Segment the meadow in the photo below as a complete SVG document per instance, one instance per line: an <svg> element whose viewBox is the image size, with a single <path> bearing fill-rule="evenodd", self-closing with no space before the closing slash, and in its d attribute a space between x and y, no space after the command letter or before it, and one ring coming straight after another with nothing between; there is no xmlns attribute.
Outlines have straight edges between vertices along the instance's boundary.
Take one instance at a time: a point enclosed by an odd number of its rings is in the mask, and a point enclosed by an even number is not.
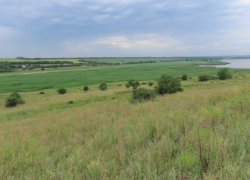
<svg viewBox="0 0 250 180"><path fill-rule="evenodd" d="M110 66L48 69L43 71L37 70L0 74L1 89L0 98L0 179L183 179L250 179L249 167L250 155L250 108L248 104L250 99L250 70L230 70L234 78L226 81L214 80L199 83L197 76L202 74L217 75L218 69L210 67L200 68L197 64L206 64L206 62L192 61L175 62ZM182 82L184 91L177 94L158 96L155 101L135 104L129 102L132 90L125 87L125 83L132 77L140 81L143 87L150 88L147 83L153 81L165 72L178 77L185 73L192 78ZM4 102L9 93L18 91L26 102L13 108L4 108ZM108 91L100 91L98 87L100 82L108 82ZM56 91L58 87L67 88L68 92L60 96ZM86 93L82 89L84 85L88 85L91 89ZM42 89L46 94L38 94ZM71 100L74 104L68 104ZM218 61L208 63L219 63Z"/></svg>
<svg viewBox="0 0 250 180"><path fill-rule="evenodd" d="M198 61L182 61L150 63L142 64L131 64L107 66L87 66L68 68L60 68L54 69L50 68L43 71L39 70L33 70L31 71L27 70L18 72L4 73L0 73L1 82L0 93L11 92L19 92L40 90L47 89L65 87L63 88L73 87L77 87L85 85L91 85L98 84L104 82L110 83L111 82L115 82L128 81L129 78L134 77L137 81L154 80L164 73L169 73L167 74L181 77L185 72L190 77L201 75L205 73L211 75L216 75L218 70L212 67L207 67L201 68L197 66L203 64L220 64L221 62L217 60L213 60L208 62ZM250 72L249 70L232 70L232 73L243 73ZM120 60L116 60L117 63ZM110 59L106 61L110 61Z"/></svg>

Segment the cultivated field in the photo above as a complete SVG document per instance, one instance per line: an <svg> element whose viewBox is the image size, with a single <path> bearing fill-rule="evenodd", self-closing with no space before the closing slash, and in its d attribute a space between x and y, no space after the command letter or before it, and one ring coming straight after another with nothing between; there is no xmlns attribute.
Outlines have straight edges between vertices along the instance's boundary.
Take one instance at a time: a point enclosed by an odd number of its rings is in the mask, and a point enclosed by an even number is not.
<svg viewBox="0 0 250 180"><path fill-rule="evenodd" d="M199 61L185 61L161 62L157 58L157 63L125 64L109 66L87 66L39 70L29 70L0 74L0 179L159 179L250 179L249 165L250 157L250 108L249 104L250 98L250 70L229 70L233 75L233 79L224 81L212 80L205 82L198 82L198 76L204 74L216 76L219 69L210 67L202 68L197 65L202 64L219 64L218 59L207 62ZM155 79L164 73L180 77L184 73L192 78L182 82L184 91L177 94L158 96L155 101L135 104L129 102L133 90L125 87L125 83L132 77L144 84L140 86L153 89L146 84L151 80L156 85ZM4 108L5 100L11 93L16 91L20 93L25 101L25 103L12 108ZM101 82L107 82L108 86L107 91L100 91L98 87ZM55 91L61 87L67 88L67 94L60 95ZM85 93L82 89L85 84L91 89ZM111 59L98 59L98 61L112 62ZM115 59L116 63L121 61L123 59ZM46 94L38 94L42 90ZM68 104L71 100L74 104Z"/></svg>

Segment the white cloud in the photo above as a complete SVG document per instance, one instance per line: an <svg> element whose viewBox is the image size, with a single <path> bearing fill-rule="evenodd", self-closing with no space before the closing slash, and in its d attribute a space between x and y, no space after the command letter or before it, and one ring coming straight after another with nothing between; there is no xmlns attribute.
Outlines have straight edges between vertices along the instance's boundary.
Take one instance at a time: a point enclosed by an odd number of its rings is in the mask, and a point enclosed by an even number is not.
<svg viewBox="0 0 250 180"><path fill-rule="evenodd" d="M0 26L0 35L5 36L11 36L19 34L17 33L19 32L14 29L10 27L8 27Z"/></svg>
<svg viewBox="0 0 250 180"><path fill-rule="evenodd" d="M126 37L128 36L119 36L109 37L98 39L93 42L95 44L104 44L118 47L119 48L126 48L124 49L131 48L141 48L150 47L167 48L171 47L172 48L179 48L180 44L178 41L171 37L167 36L162 36L154 34L137 34L137 35Z"/></svg>
<svg viewBox="0 0 250 180"><path fill-rule="evenodd" d="M103 15L98 15L94 17L94 20L101 22L102 21L109 18L111 16L109 14L105 14Z"/></svg>
<svg viewBox="0 0 250 180"><path fill-rule="evenodd" d="M91 10L98 10L102 7L98 6L88 6L88 9Z"/></svg>
<svg viewBox="0 0 250 180"><path fill-rule="evenodd" d="M189 1L183 0L177 0L179 1L173 0L168 0L168 1L157 3L153 6L159 9L166 9L164 10L169 9L188 9L200 7L200 3L196 2L198 1L190 0Z"/></svg>
<svg viewBox="0 0 250 180"><path fill-rule="evenodd" d="M248 0L237 0L230 3L230 4L235 7L236 6L240 6L245 7L246 6L250 6L250 1Z"/></svg>
<svg viewBox="0 0 250 180"><path fill-rule="evenodd" d="M86 40L69 40L64 42L63 41L62 46L64 53L74 56L75 54L86 53L91 51L91 47L90 46Z"/></svg>
<svg viewBox="0 0 250 180"><path fill-rule="evenodd" d="M113 12L114 10L114 8L110 7L107 8L103 11L108 12Z"/></svg>

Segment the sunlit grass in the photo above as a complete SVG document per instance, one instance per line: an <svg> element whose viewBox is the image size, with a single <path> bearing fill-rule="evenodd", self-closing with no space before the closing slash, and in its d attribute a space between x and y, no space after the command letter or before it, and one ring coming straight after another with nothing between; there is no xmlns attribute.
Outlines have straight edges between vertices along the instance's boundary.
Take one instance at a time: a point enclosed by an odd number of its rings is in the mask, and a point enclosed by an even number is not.
<svg viewBox="0 0 250 180"><path fill-rule="evenodd" d="M0 178L6 179L143 179L250 179L249 169L250 151L249 141L250 135L250 108L249 104L250 98L249 75L227 81L218 80L201 83L195 80L184 82L184 92L172 95L158 96L155 101L133 105L129 103L130 93L131 89L127 89L123 83L112 83L107 91L98 91L98 85L90 86L90 91L86 93L81 89L71 87L65 95L56 94L56 89L46 90L44 95L38 95L39 91L21 93L27 104L8 109L1 107L0 112ZM68 100L73 100L75 104L68 104ZM1 94L2 98L9 93Z"/></svg>

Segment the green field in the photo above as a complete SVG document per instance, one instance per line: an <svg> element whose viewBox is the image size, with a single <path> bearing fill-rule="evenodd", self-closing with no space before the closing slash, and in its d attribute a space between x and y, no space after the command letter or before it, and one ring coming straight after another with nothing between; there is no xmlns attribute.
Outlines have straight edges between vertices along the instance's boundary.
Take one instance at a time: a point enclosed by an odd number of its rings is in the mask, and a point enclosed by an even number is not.
<svg viewBox="0 0 250 180"><path fill-rule="evenodd" d="M250 70L230 69L233 79L222 81L217 79L204 82L198 82L198 76L204 74L216 76L219 69L210 67L201 68L199 64L220 64L221 62L215 59L207 62L201 61L187 61L159 62L162 58L158 58L156 63L126 64L107 66L85 66L70 68L63 68L13 72L0 74L0 179L141 179L176 179L180 180L193 179L250 179L250 122L250 108L249 104L250 96ZM158 96L155 101L136 104L129 103L133 89L124 87L129 78L133 77L141 83L141 87L152 88L147 85L150 80L156 85L155 79L164 73L179 77L185 74L192 78L181 82L185 91L170 95ZM5 108L5 99L13 92L19 92L25 101L25 103L12 108ZM122 58L91 59L95 61L122 62ZM100 91L98 87L101 82L107 82L109 88L105 91ZM59 95L56 91L60 87L67 88L67 94ZM86 93L82 89L84 85L88 85L91 89ZM132 59L137 62L148 58ZM131 60L126 58L127 63ZM43 95L38 93L44 91ZM73 100L73 104L68 103Z"/></svg>
<svg viewBox="0 0 250 180"><path fill-rule="evenodd" d="M93 66L95 67L87 66L68 68L46 69L44 71L38 70L33 70L31 71L27 70L19 72L3 73L0 74L1 82L0 93L11 92L16 92L31 91L55 88L64 87L64 88L73 87L77 87L85 85L91 85L98 84L102 82L124 82L133 77L137 80L141 81L148 80L154 80L160 76L161 74L166 73L179 77L185 73L191 77L196 77L203 74L216 75L218 70L212 67L208 67L204 68L198 67L199 64L218 64L222 62L214 60L209 62L195 61L188 61L166 62L151 63L145 64L139 64L104 66ZM242 73L249 72L249 70L232 70L233 73Z"/></svg>

